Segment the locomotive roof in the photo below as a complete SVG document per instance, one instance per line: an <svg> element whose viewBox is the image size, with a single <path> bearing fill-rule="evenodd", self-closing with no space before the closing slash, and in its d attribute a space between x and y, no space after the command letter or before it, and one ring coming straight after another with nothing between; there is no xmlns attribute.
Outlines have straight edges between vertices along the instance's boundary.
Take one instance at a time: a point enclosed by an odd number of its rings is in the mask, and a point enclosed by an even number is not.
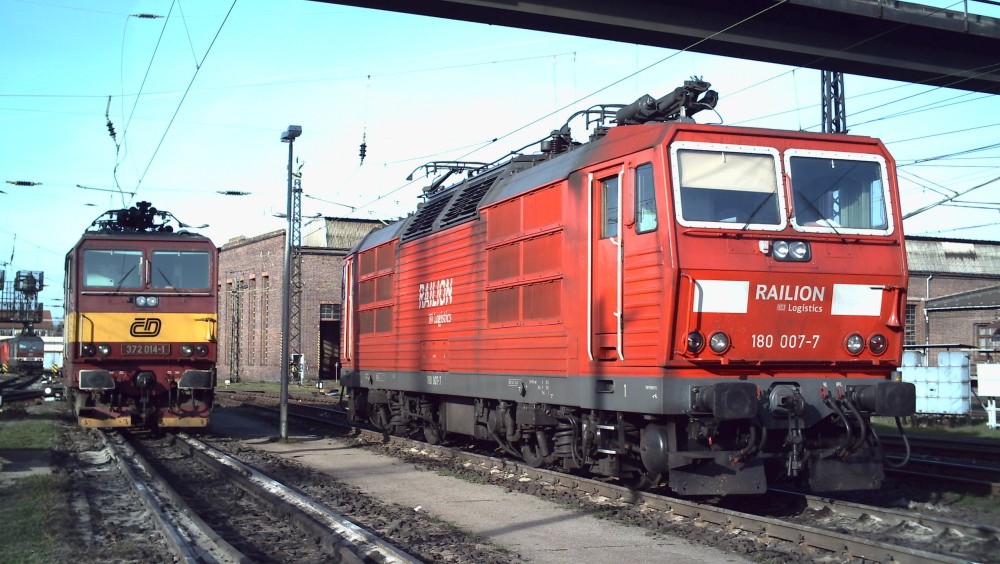
<svg viewBox="0 0 1000 564"><path fill-rule="evenodd" d="M563 180L584 166L612 160L618 157L662 144L666 139L681 131L689 131L730 135L808 140L826 139L846 143L881 147L881 141L871 137L700 124L680 122L666 122L612 127L604 136L552 157L541 155L517 155L509 161L449 187L435 192L410 215L364 237L350 252L368 249L398 238L404 243L477 218L479 210L536 188Z"/></svg>
<svg viewBox="0 0 1000 564"><path fill-rule="evenodd" d="M116 210L108 210L93 221L70 251L72 253L87 241L103 240L154 241L174 240L181 241L206 241L211 243L210 239L203 235L186 231L182 228L191 227L181 222L168 211L159 210L147 202L138 202L135 206ZM170 222L175 222L183 229L176 232Z"/></svg>

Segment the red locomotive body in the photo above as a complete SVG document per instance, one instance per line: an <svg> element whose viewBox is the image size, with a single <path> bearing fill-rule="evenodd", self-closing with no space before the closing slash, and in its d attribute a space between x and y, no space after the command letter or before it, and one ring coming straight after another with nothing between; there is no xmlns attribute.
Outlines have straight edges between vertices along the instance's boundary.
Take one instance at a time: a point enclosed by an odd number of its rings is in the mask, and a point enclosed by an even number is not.
<svg viewBox="0 0 1000 564"><path fill-rule="evenodd" d="M43 339L32 331L26 331L16 336L0 342L0 371L32 376L43 373L44 345Z"/></svg>
<svg viewBox="0 0 1000 564"><path fill-rule="evenodd" d="M140 201L137 207L109 212L110 219L96 221L93 230L86 232L66 257L66 316L63 379L81 427L206 427L214 402L217 320L217 249L208 238L185 232L174 233L171 226L154 222L171 216Z"/></svg>
<svg viewBox="0 0 1000 564"><path fill-rule="evenodd" d="M345 268L345 325L342 361L352 414L398 434L421 430L432 443L449 431L491 440L532 464L552 464L617 477L639 486L665 481L680 494L763 493L772 479L798 478L817 491L878 488L883 478L882 451L869 423L870 415L905 416L915 411L914 387L898 380L907 275L894 163L879 140L862 137L701 125L674 119L704 108L707 84L690 83L659 101L648 97L617 111L617 126L603 129L585 145L571 142L566 127L544 143L542 155L520 156L481 171L449 189L433 191L417 213L368 236L349 254Z"/></svg>

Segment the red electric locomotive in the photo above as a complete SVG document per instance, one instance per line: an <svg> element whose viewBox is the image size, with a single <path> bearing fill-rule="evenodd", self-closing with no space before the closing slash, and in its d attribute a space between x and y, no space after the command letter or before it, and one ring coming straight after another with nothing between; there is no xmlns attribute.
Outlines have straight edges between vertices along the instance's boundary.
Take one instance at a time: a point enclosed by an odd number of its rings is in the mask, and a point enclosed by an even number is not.
<svg viewBox="0 0 1000 564"><path fill-rule="evenodd" d="M662 99L645 96L629 106L599 106L586 111L588 125L613 116L616 126L597 126L588 143L573 142L566 126L541 143L541 154L515 156L492 166L475 165L468 179L446 189L428 188L426 201L413 215L367 236L346 258L342 360L351 415L395 433L422 432L431 443L452 432L489 440L532 465L550 465L616 477L639 488L665 482L678 493L696 495L763 493L774 480L795 479L816 492L879 488L884 477L883 453L870 422L871 415L902 417L915 412L915 387L899 380L907 273L894 163L883 144L873 138L695 124L689 116L716 103L717 95L702 81L690 81ZM462 170L461 163L433 163L427 169Z"/></svg>
<svg viewBox="0 0 1000 564"><path fill-rule="evenodd" d="M166 223L173 216L141 202L135 207L107 212L92 225L66 257L64 388L73 404L81 427L206 427L214 402L217 320L217 249L208 238L184 231L176 232Z"/></svg>
<svg viewBox="0 0 1000 564"><path fill-rule="evenodd" d="M35 331L29 329L14 337L0 342L0 370L30 376L37 375L43 373L44 341Z"/></svg>

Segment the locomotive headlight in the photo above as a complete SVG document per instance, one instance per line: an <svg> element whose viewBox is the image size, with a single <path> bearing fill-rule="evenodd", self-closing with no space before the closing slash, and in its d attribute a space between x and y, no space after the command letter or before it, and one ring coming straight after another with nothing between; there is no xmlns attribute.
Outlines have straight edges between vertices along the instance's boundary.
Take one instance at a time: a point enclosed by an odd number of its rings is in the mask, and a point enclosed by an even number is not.
<svg viewBox="0 0 1000 564"><path fill-rule="evenodd" d="M100 356L104 357L108 356L111 352L111 347L107 344L100 344L96 346L96 351Z"/></svg>
<svg viewBox="0 0 1000 564"><path fill-rule="evenodd" d="M136 296L134 300L135 305L139 307L146 307L147 303L147 298L144 296Z"/></svg>
<svg viewBox="0 0 1000 564"><path fill-rule="evenodd" d="M808 243L801 241L792 241L789 245L789 252L790 260L801 262L809 261L810 257L810 249Z"/></svg>
<svg viewBox="0 0 1000 564"><path fill-rule="evenodd" d="M729 336L722 332L716 332L711 335L709 342L709 346L712 351L717 354L721 354L729 349L731 342Z"/></svg>
<svg viewBox="0 0 1000 564"><path fill-rule="evenodd" d="M775 241L772 247L772 255L775 259L780 260L786 260L789 254L789 245L787 241L779 240Z"/></svg>
<svg viewBox="0 0 1000 564"><path fill-rule="evenodd" d="M854 333L846 338L845 345L848 352L853 355L859 355L864 348L866 342L861 335Z"/></svg>
<svg viewBox="0 0 1000 564"><path fill-rule="evenodd" d="M146 299L146 303L147 307L157 307L158 305L158 297L156 296L148 296Z"/></svg>
<svg viewBox="0 0 1000 564"><path fill-rule="evenodd" d="M189 357L193 355L194 350L192 346L188 344L183 344L180 348L181 354L185 357Z"/></svg>
<svg viewBox="0 0 1000 564"><path fill-rule="evenodd" d="M779 240L773 242L772 249L772 257L776 260L780 261L799 262L808 262L811 258L811 249L808 242L796 240L790 241Z"/></svg>
<svg viewBox="0 0 1000 564"><path fill-rule="evenodd" d="M206 356L209 351L208 346L204 344L199 344L195 346L195 353L199 356Z"/></svg>
<svg viewBox="0 0 1000 564"><path fill-rule="evenodd" d="M90 357L96 355L96 347L91 344L85 344L81 346L81 354L86 357Z"/></svg>
<svg viewBox="0 0 1000 564"><path fill-rule="evenodd" d="M882 354L887 349L888 343L887 338L881 334L873 334L868 341L868 346L872 353L878 355Z"/></svg>
<svg viewBox="0 0 1000 564"><path fill-rule="evenodd" d="M692 353L696 353L701 351L704 347L705 343L704 335L696 331L688 334L687 343L687 350Z"/></svg>

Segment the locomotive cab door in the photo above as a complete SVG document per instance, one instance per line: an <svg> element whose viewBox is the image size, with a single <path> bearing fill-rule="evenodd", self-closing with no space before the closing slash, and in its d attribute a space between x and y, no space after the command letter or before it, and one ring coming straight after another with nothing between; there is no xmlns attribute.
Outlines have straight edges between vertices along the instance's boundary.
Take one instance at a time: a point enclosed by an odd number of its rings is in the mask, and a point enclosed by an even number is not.
<svg viewBox="0 0 1000 564"><path fill-rule="evenodd" d="M662 262L660 247L655 233L657 229L657 196L653 180L653 168L649 158L601 169L589 174L590 196L587 207L590 211L588 293L591 305L588 317L590 341L589 357L592 361L609 362L632 362L648 357L655 358L657 348L659 307L662 302Z"/></svg>

